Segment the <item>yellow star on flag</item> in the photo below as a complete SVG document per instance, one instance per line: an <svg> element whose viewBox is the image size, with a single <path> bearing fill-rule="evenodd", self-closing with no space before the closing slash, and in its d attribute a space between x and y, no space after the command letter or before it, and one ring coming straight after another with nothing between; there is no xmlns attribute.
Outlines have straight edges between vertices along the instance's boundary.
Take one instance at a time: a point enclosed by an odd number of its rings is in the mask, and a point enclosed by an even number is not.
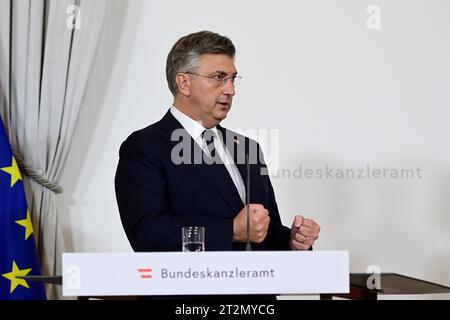
<svg viewBox="0 0 450 320"><path fill-rule="evenodd" d="M1 168L1 170L11 175L11 188L14 186L17 181L22 179L21 174L14 156L12 158L12 165L9 167L7 167Z"/></svg>
<svg viewBox="0 0 450 320"><path fill-rule="evenodd" d="M16 287L20 285L29 289L29 286L25 279L19 279L15 277L20 276L25 276L32 270L31 268L27 269L24 269L20 270L17 265L15 261L13 261L12 271L8 273L1 275L5 278L11 281L10 289L10 293L14 293L13 292L16 288Z"/></svg>
<svg viewBox="0 0 450 320"><path fill-rule="evenodd" d="M31 218L30 213L27 209L27 212L26 219L25 219L14 221L18 224L24 227L25 227L25 240L27 240L32 233L33 235L33 230Z"/></svg>

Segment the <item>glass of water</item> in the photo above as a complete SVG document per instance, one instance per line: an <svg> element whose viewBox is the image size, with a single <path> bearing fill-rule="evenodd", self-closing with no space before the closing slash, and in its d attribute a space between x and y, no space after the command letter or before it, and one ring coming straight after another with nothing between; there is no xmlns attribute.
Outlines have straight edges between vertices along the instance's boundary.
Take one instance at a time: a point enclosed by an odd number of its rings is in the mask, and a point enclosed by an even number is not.
<svg viewBox="0 0 450 320"><path fill-rule="evenodd" d="M182 252L196 252L205 251L205 232L204 227L191 226L193 227L182 227Z"/></svg>

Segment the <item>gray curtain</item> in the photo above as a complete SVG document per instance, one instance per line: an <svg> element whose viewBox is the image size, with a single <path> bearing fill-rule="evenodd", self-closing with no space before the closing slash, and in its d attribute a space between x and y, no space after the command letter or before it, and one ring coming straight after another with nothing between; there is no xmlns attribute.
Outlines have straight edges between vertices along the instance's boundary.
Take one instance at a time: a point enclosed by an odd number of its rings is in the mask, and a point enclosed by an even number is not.
<svg viewBox="0 0 450 320"><path fill-rule="evenodd" d="M63 190L58 185L70 147L72 137L102 28L108 9L108 0L0 0L0 112L9 135L10 141L25 177L24 182L27 193L28 204L33 216L33 225L43 274L52 275L61 274L61 255L64 250L64 238L60 223L63 212L59 209L57 194ZM61 288L47 286L47 294L49 298L61 298Z"/></svg>

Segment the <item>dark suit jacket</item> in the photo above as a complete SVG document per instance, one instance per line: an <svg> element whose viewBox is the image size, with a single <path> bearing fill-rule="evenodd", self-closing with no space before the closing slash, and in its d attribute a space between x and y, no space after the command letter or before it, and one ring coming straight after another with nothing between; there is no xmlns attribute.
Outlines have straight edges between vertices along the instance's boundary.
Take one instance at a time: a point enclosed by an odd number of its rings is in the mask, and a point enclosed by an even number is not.
<svg viewBox="0 0 450 320"><path fill-rule="evenodd" d="M181 251L181 230L183 226L205 226L205 251L215 251L245 250L245 243L232 243L234 218L244 206L237 190L223 164L174 164L171 158L172 150L179 142L171 139L174 130L188 134L168 110L161 120L145 128L131 134L122 145L120 149L120 157L115 179L116 196L123 226L131 245L135 251ZM266 168L263 157L259 156L256 162L250 166L251 184L250 203L263 204L270 214L270 224L266 239L261 244L252 244L253 250L287 250L290 236L290 229L282 225L269 175L261 175L261 169ZM218 126L224 140L229 142L238 139L239 143L230 144L236 148L245 145L248 150L261 149L256 142L234 132ZM237 166L245 183L246 180L246 167L241 158ZM192 150L201 152L200 147L189 137ZM243 154L233 151L235 161ZM188 158L193 156L184 154Z"/></svg>

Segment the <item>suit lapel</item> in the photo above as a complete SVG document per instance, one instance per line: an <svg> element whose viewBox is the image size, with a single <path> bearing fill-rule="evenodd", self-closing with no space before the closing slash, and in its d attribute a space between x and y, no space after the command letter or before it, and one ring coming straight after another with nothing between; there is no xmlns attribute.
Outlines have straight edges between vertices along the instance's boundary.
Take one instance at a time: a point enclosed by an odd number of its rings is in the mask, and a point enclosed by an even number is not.
<svg viewBox="0 0 450 320"><path fill-rule="evenodd" d="M243 181L245 186L247 176L247 172L245 164L245 146L246 142L244 138L224 128L219 125L218 128L222 134L224 140L224 144L228 150L228 151L232 156L235 163L241 175Z"/></svg>
<svg viewBox="0 0 450 320"><path fill-rule="evenodd" d="M203 162L199 164L195 164L194 154L202 154L202 156L207 157L207 155L203 153L203 151L182 126L173 116L169 110L160 122L161 127L164 131L164 134L169 143L172 148L176 146L180 141L172 141L172 132L177 129L184 130L186 137L189 136L191 151L191 164L181 164L183 165L192 167L199 172L220 195L233 211L236 214L242 209L243 205L238 192L224 164L207 164ZM205 191L209 187L205 184Z"/></svg>

